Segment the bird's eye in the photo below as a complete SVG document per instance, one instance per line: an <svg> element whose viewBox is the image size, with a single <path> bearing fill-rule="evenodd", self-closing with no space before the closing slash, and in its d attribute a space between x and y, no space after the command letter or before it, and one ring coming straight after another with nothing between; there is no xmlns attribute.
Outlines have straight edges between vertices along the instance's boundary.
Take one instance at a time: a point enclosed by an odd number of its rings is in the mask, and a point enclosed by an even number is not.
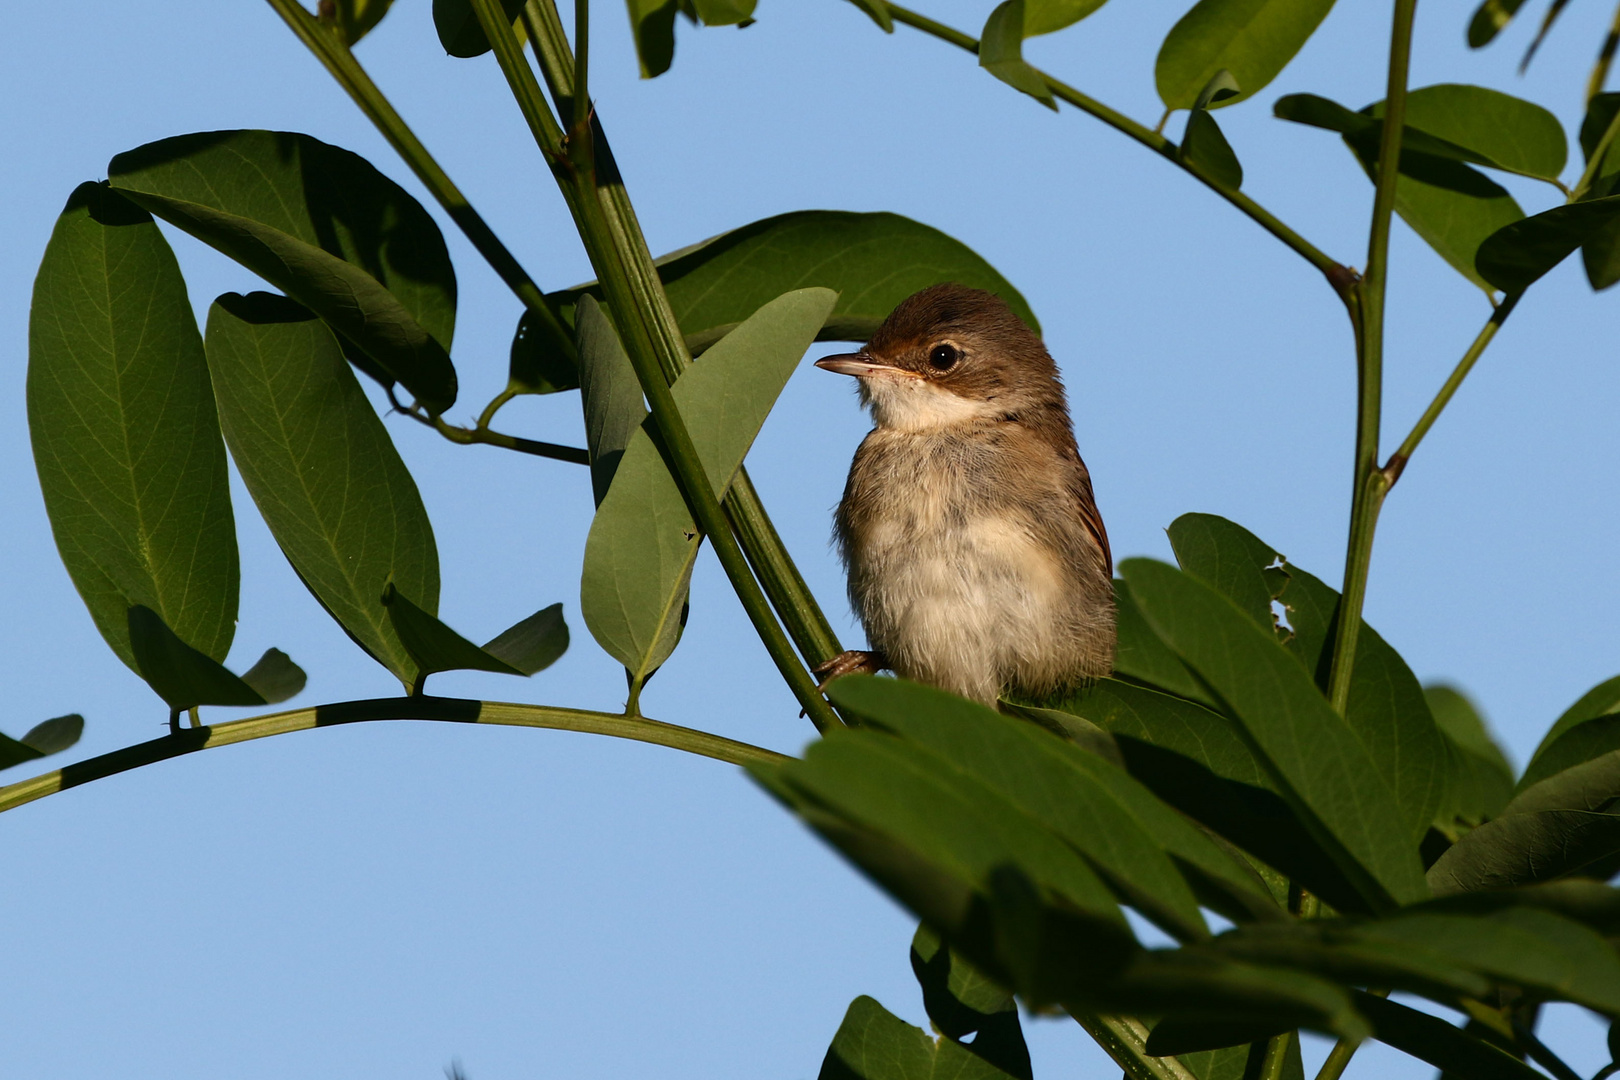
<svg viewBox="0 0 1620 1080"><path fill-rule="evenodd" d="M929 362L937 371L947 371L955 365L961 357L961 353L955 346L948 344L938 344L929 352Z"/></svg>

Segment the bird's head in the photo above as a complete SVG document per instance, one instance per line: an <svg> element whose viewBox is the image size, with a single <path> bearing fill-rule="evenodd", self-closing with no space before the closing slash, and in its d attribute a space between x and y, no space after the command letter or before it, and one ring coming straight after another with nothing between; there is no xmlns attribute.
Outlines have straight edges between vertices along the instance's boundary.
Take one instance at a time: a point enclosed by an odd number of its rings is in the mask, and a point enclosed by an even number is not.
<svg viewBox="0 0 1620 1080"><path fill-rule="evenodd" d="M863 403L871 409L876 426L919 433L987 420L1012 419L1032 409L1065 405L1056 366L1041 341L999 296L954 284L942 284L920 291L900 303L859 352L826 357L815 362L820 368L857 377Z"/></svg>

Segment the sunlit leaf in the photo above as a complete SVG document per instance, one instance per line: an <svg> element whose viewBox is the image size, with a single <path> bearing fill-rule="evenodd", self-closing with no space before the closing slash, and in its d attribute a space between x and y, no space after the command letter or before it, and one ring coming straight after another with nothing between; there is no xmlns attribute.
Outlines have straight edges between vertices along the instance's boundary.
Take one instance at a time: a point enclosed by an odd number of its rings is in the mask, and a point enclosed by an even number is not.
<svg viewBox="0 0 1620 1080"><path fill-rule="evenodd" d="M30 437L46 509L61 558L103 638L126 665L137 667L128 634L127 611L135 603L153 609L187 643L216 661L225 658L233 638L238 604L239 568L225 457L201 338L175 258L150 216L101 184L85 183L75 190L57 222L34 284L26 389Z"/></svg>
<svg viewBox="0 0 1620 1080"><path fill-rule="evenodd" d="M822 1064L817 1080L1010 1080L1020 1074L1005 1072L973 1053L972 1049L951 1039L937 1039L895 1017L869 996L860 996L852 1002Z"/></svg>
<svg viewBox="0 0 1620 1080"><path fill-rule="evenodd" d="M820 340L865 340L901 301L928 286L950 281L997 294L1038 334L1040 327L1023 296L985 260L959 241L931 227L895 214L834 211L800 211L764 219L659 258L658 268L679 324L693 350L707 348L764 304L787 291L809 287L829 288L840 294L832 312L816 337ZM577 296L587 291L599 296L599 287L593 283L552 294L566 318L572 319Z"/></svg>
<svg viewBox="0 0 1620 1080"><path fill-rule="evenodd" d="M991 13L982 29L978 53L980 66L1002 81L1057 111L1056 102L1043 76L1022 58L1022 43L1025 36L1025 0L1004 0Z"/></svg>
<svg viewBox="0 0 1620 1080"><path fill-rule="evenodd" d="M276 704L289 699L302 691L307 683L307 674L281 649L272 648L267 650L251 668L240 676L241 680L255 691L268 704Z"/></svg>
<svg viewBox="0 0 1620 1080"><path fill-rule="evenodd" d="M409 685L417 667L393 629L380 599L390 580L431 614L437 611L439 584L438 559L432 531L417 488L343 355L336 337L321 321L291 300L265 293L223 295L211 308L207 333L207 353L225 438L248 490L292 566L327 611L360 646Z"/></svg>
<svg viewBox="0 0 1620 1080"><path fill-rule="evenodd" d="M1468 46L1476 49L1488 44L1507 25L1525 0L1483 0L1470 22L1467 33Z"/></svg>
<svg viewBox="0 0 1620 1080"><path fill-rule="evenodd" d="M398 381L432 412L441 412L456 400L456 378L447 353L454 327L455 278L439 228L417 201L358 156L301 134L249 130L201 133L162 140L116 156L108 167L112 185L147 209L226 254L320 315L363 355L354 359L382 382Z"/></svg>
<svg viewBox="0 0 1620 1080"><path fill-rule="evenodd" d="M1174 25L1161 47L1155 65L1155 81L1160 98L1169 109L1192 108L1200 92L1221 69L1229 71L1241 90L1217 105L1235 104L1265 88L1283 69L1314 32L1333 5L1333 0L1201 0Z"/></svg>
<svg viewBox="0 0 1620 1080"><path fill-rule="evenodd" d="M654 423L650 417L631 437L586 541L581 590L581 616L600 645L628 668L635 688L663 663L678 642L688 585L701 534L653 439ZM826 289L805 289L783 295L767 303L712 348L673 384L672 392L716 495L723 497L774 402L833 307L836 296Z"/></svg>

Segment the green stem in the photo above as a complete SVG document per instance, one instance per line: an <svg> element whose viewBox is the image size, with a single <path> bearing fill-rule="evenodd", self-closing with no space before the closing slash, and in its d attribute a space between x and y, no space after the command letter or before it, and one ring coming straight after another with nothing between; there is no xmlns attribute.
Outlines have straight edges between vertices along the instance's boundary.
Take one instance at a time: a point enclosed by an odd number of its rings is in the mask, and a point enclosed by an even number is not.
<svg viewBox="0 0 1620 1080"><path fill-rule="evenodd" d="M517 389L509 385L490 401L481 414L476 422L476 429L485 430L493 420L498 411L520 393Z"/></svg>
<svg viewBox="0 0 1620 1080"><path fill-rule="evenodd" d="M1511 314L1523 294L1519 293L1507 297L1496 306L1490 318L1471 344L1436 395L1400 446L1383 467L1389 487L1393 487L1419 444L1447 405L1480 356L1490 344L1499 329Z"/></svg>
<svg viewBox="0 0 1620 1080"><path fill-rule="evenodd" d="M837 637L782 542L744 466L726 495L724 506L749 563L806 662L813 667L841 652ZM670 304L628 193L616 169L599 170L597 181L603 211L633 288L637 305L667 381L671 384L692 363L692 356ZM528 0L524 16L543 75L559 108L576 97L569 47L554 6L543 0ZM611 161L611 151L598 117L590 127L596 155Z"/></svg>
<svg viewBox="0 0 1620 1080"><path fill-rule="evenodd" d="M1298 1036L1296 1031L1290 1031L1273 1037L1267 1041L1258 1080L1282 1080L1290 1055L1289 1052Z"/></svg>
<svg viewBox="0 0 1620 1080"><path fill-rule="evenodd" d="M573 85L572 131L575 138L584 138L588 127L591 109L588 79L589 33L589 0L575 0L575 63Z"/></svg>
<svg viewBox="0 0 1620 1080"><path fill-rule="evenodd" d="M1614 56L1620 44L1620 7L1618 5L1590 76L1586 90L1585 100L1589 103L1596 96L1603 91Z"/></svg>
<svg viewBox="0 0 1620 1080"><path fill-rule="evenodd" d="M1341 297L1350 285L1351 275L1348 269L1321 251L1247 195L1223 186L1192 164L1179 160L1174 143L1159 132L1137 122L1040 70L1035 69L1054 96L1092 116L1157 153L1205 185L1323 273ZM975 54L979 48L979 39L896 4L890 2L887 6L893 20L912 27Z"/></svg>
<svg viewBox="0 0 1620 1080"><path fill-rule="evenodd" d="M0 812L106 777L193 752L292 732L359 722L386 720L426 720L563 730L597 734L659 745L733 764L772 763L788 759L773 751L704 732L647 719L602 712L545 706L420 696L342 702L178 731L167 736L98 756L27 780L0 787Z"/></svg>
<svg viewBox="0 0 1620 1080"><path fill-rule="evenodd" d="M1344 580L1332 658L1329 697L1335 709L1342 714L1347 704L1378 513L1390 483L1377 464L1381 405L1384 316L1389 240L1398 173L1416 0L1395 0L1387 86L1365 277L1350 287L1355 299L1351 310L1358 324L1358 413L1351 516Z"/></svg>
<svg viewBox="0 0 1620 1080"><path fill-rule="evenodd" d="M499 277L535 316L560 350L571 360L577 359L576 344L551 303L435 160L354 57L348 48L296 0L267 0L274 9L345 90L425 186Z"/></svg>
<svg viewBox="0 0 1620 1080"><path fill-rule="evenodd" d="M594 134L588 125L567 147L567 168L560 165L553 170L565 187L573 187L575 220L645 396L672 469L696 522L707 535L733 588L777 668L819 731L840 723L793 649L734 536L672 396L669 373L662 367L647 315L657 310L656 299L664 299L661 283L654 272L650 285L629 270L625 237L615 234L596 188ZM473 6L511 88L543 151L555 145L552 133L556 130L537 80L496 0L472 0ZM654 297L640 295L650 287ZM583 111L576 97L575 112Z"/></svg>
<svg viewBox="0 0 1620 1080"><path fill-rule="evenodd" d="M1316 1080L1338 1080L1359 1048L1361 1042L1341 1039L1334 1045L1317 1075Z"/></svg>
<svg viewBox="0 0 1620 1080"><path fill-rule="evenodd" d="M1195 1075L1174 1056L1158 1057L1148 1055L1144 1049L1149 1030L1139 1021L1130 1017L1094 1014L1069 1008L1070 1014L1113 1059L1124 1071L1125 1080L1197 1080Z"/></svg>
<svg viewBox="0 0 1620 1080"><path fill-rule="evenodd" d="M589 454L584 449L514 436L491 430L484 425L497 406L492 403L474 428L465 428L450 424L440 416L429 416L419 406L402 404L389 387L387 394L395 411L433 429L448 440L461 445L483 444L540 457L582 465L589 465Z"/></svg>

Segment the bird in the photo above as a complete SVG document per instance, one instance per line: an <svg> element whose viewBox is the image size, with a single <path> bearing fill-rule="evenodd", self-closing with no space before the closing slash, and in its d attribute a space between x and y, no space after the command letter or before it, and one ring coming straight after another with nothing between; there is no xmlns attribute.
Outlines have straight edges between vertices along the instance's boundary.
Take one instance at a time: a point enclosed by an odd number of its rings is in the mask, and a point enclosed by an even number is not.
<svg viewBox="0 0 1620 1080"><path fill-rule="evenodd" d="M854 377L873 424L854 457L835 519L835 541L847 573L849 600L866 633L870 649L846 651L813 669L824 686L847 673L887 671L992 706L1005 696L1039 702L1110 674L1116 647L1111 551L1087 467L1080 456L1057 366L1043 342L999 296L949 282L924 289L899 303L858 352L819 358L816 367Z"/></svg>

